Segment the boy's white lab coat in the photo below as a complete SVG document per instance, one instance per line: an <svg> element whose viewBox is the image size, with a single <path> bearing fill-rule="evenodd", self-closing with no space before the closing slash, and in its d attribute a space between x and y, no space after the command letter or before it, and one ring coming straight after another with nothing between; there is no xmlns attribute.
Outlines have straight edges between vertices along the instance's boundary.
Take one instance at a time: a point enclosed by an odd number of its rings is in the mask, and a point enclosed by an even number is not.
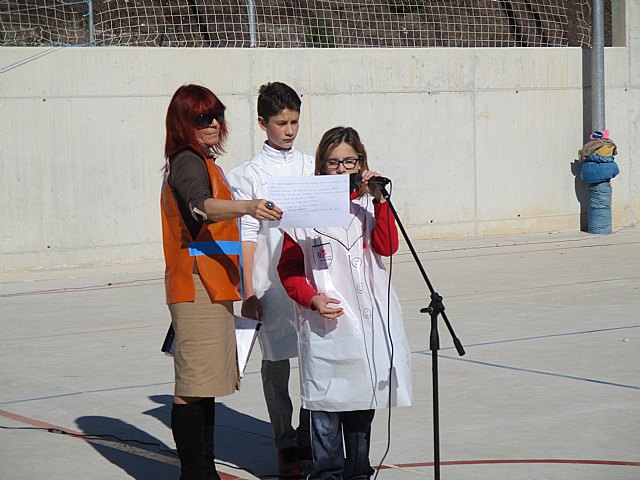
<svg viewBox="0 0 640 480"><path fill-rule="evenodd" d="M256 242L253 273L253 286L263 309L263 323L259 331L259 340L264 360L277 361L298 356L297 343L297 335L293 325L293 302L288 296L281 285L277 271L277 267L282 247L282 232L277 228L269 228L268 223L259 221L247 215L241 218L242 241L251 241ZM272 148L265 142L262 151L249 161L233 169L226 177L237 200L268 199L268 179L275 176L301 176L314 174L314 160L312 156L295 150L282 151Z"/></svg>
<svg viewBox="0 0 640 480"><path fill-rule="evenodd" d="M330 411L347 411L380 408L388 406L390 387L392 406L410 406L412 396L410 351L404 330L401 307L392 287L388 295L388 277L380 256L373 252L370 246L371 232L375 224L372 196L367 195L351 202L352 219L348 228L299 228L285 230L302 248L305 260L305 274L311 285L319 292L338 299L345 313L335 320L326 319L314 311L296 305L299 342L302 399L304 407L311 410ZM391 384L389 378L392 346L393 342L393 371Z"/></svg>

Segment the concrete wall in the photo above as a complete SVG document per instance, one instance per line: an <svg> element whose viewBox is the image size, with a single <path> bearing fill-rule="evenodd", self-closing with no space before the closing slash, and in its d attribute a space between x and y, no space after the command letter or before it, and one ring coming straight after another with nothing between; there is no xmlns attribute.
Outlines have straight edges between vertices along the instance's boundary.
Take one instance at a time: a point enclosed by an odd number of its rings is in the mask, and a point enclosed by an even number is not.
<svg viewBox="0 0 640 480"><path fill-rule="evenodd" d="M586 187L575 178L577 153L588 133L589 75L584 51L575 48L427 49L286 49L282 50L134 48L5 48L0 49L0 271L86 264L105 264L162 256L159 201L164 138L164 117L170 97L179 85L192 82L209 86L226 104L231 138L221 164L226 170L250 158L261 146L264 134L257 128L255 109L258 87L266 81L281 80L293 85L303 96L302 122L296 147L313 153L323 131L338 124L356 127L367 146L372 167L394 180L392 199L412 238L491 235L580 229L586 210ZM640 214L640 1L626 2L626 46L605 49L607 127L618 145L621 174L612 182L614 227L632 224Z"/></svg>

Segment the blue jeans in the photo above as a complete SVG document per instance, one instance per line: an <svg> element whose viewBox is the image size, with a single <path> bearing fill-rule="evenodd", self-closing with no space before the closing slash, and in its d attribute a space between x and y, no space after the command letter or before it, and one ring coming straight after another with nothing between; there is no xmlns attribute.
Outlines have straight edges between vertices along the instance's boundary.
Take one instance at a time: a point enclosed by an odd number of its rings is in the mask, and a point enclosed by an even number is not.
<svg viewBox="0 0 640 480"><path fill-rule="evenodd" d="M371 424L374 416L374 410L362 410L358 411L335 412L311 411L311 438L315 471L307 478L311 480L368 480L374 472L370 465L369 456ZM345 448L343 450L343 436Z"/></svg>

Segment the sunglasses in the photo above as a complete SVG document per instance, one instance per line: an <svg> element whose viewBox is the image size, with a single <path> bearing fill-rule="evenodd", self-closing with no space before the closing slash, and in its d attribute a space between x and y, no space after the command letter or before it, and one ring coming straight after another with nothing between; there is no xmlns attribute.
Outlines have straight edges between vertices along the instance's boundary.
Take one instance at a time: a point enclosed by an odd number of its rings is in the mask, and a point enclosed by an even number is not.
<svg viewBox="0 0 640 480"><path fill-rule="evenodd" d="M210 127L215 119L220 125L224 120L224 111L219 112L215 113L212 112L200 115L195 118L195 122L196 126L200 129L204 129Z"/></svg>

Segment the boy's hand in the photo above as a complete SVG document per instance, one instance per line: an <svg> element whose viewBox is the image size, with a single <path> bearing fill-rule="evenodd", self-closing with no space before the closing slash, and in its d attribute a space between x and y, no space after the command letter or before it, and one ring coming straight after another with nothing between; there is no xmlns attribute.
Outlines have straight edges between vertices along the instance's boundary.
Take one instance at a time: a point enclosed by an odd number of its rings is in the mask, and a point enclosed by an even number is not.
<svg viewBox="0 0 640 480"><path fill-rule="evenodd" d="M343 314L343 308L339 307L334 307L330 304L335 304L339 305L340 301L334 298L328 297L322 294L320 294L313 297L311 301L312 306L319 314L325 318L330 319L335 319L339 317Z"/></svg>
<svg viewBox="0 0 640 480"><path fill-rule="evenodd" d="M254 295L252 295L244 300L242 304L241 312L241 316L252 319L262 322L263 312L260 300Z"/></svg>

